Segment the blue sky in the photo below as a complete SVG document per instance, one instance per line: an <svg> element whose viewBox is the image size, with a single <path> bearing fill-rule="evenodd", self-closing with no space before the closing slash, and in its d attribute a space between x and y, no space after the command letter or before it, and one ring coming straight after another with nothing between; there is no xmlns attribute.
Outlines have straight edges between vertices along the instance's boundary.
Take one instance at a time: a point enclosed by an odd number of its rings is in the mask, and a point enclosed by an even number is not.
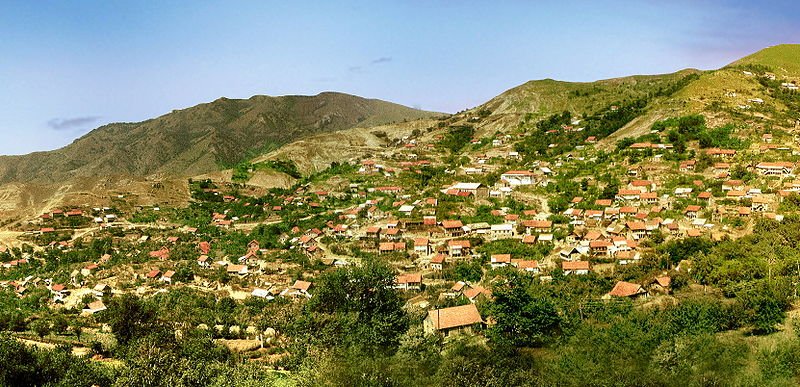
<svg viewBox="0 0 800 387"><path fill-rule="evenodd" d="M532 79L550 78L574 81L586 81L635 74L664 73L688 67L715 69L747 54L777 43L800 43L800 1L780 1L572 1L328 1L16 1L0 0L0 154L17 154L58 148L103 123L142 120L224 96L243 99L253 95L315 94L330 90L383 99L429 110L453 112L478 105L505 90Z"/></svg>

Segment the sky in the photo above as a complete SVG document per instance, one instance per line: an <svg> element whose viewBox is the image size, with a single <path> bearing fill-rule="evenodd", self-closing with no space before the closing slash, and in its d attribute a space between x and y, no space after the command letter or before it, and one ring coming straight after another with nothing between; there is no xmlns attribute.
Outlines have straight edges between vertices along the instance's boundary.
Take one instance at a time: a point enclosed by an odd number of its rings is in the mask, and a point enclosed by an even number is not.
<svg viewBox="0 0 800 387"><path fill-rule="evenodd" d="M431 111L454 112L479 105L506 90L530 80L548 78L570 81L589 81L635 74L668 73L684 68L715 69L769 45L800 42L800 1L685 0L553 1L494 1L446 0L392 1L85 1L0 1L0 154L18 154L59 148L99 126L111 122L135 122L219 98L247 98L253 95L314 95L323 91L337 91L386 100Z"/></svg>

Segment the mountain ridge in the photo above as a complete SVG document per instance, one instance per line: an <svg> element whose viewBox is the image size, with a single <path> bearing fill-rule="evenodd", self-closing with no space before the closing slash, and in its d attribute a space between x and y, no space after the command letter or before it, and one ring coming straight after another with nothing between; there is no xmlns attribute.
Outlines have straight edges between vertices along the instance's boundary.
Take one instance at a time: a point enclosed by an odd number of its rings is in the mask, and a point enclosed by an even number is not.
<svg viewBox="0 0 800 387"><path fill-rule="evenodd" d="M0 182L23 181L53 182L79 176L120 175L147 176L153 175L176 176L190 176L225 168L258 154L309 135L436 116L442 113L425 112L389 102L333 92L325 92L312 96L254 96L247 99L222 98L171 112L158 117L135 123L115 123L104 125L84 135L60 149L15 156L0 156Z"/></svg>

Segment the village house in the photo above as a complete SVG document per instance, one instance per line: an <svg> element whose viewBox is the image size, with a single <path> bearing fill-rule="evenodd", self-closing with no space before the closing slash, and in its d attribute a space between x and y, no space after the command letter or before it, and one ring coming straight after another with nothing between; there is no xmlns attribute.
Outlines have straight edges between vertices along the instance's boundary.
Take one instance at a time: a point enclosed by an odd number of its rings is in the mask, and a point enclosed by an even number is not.
<svg viewBox="0 0 800 387"><path fill-rule="evenodd" d="M584 256L588 255L590 252L590 248L587 246L575 245L577 246L572 246L564 248L559 252L559 256L563 259L569 261L577 260Z"/></svg>
<svg viewBox="0 0 800 387"><path fill-rule="evenodd" d="M379 240L381 236L381 234L382 228L378 226L371 226L366 229L365 234L367 239Z"/></svg>
<svg viewBox="0 0 800 387"><path fill-rule="evenodd" d="M511 259L511 265L521 271L533 274L540 274L540 268L537 260Z"/></svg>
<svg viewBox="0 0 800 387"><path fill-rule="evenodd" d="M447 235L451 237L458 237L464 235L463 223L459 220L443 220L442 223L442 227Z"/></svg>
<svg viewBox="0 0 800 387"><path fill-rule="evenodd" d="M539 234L537 237L537 243L552 243L554 240L554 235L549 233L544 234L543 232L543 234Z"/></svg>
<svg viewBox="0 0 800 387"><path fill-rule="evenodd" d="M679 170L681 172L690 172L694 171L696 163L696 160L688 160L680 163Z"/></svg>
<svg viewBox="0 0 800 387"><path fill-rule="evenodd" d="M426 227L432 227L437 225L437 217L434 215L425 215L427 216L423 216L423 226Z"/></svg>
<svg viewBox="0 0 800 387"><path fill-rule="evenodd" d="M503 183L508 186L514 187L515 186L521 186L530 185L534 184L534 175L531 171L512 170L501 174L500 178Z"/></svg>
<svg viewBox="0 0 800 387"><path fill-rule="evenodd" d="M401 238L402 234L401 230L399 228L395 227L388 227L388 224L387 227L382 234L382 238L386 240L393 241L399 240Z"/></svg>
<svg viewBox="0 0 800 387"><path fill-rule="evenodd" d="M471 195L472 197L479 198L484 198L488 197L489 188L480 183L457 183L447 188L443 193L452 195L465 194Z"/></svg>
<svg viewBox="0 0 800 387"><path fill-rule="evenodd" d="M667 276L661 276L655 278L651 283L650 287L653 291L666 294L669 294L671 290L671 277Z"/></svg>
<svg viewBox="0 0 800 387"><path fill-rule="evenodd" d="M589 273L590 269L590 265L588 261L562 261L561 265L564 275L585 275Z"/></svg>
<svg viewBox="0 0 800 387"><path fill-rule="evenodd" d="M626 202L639 201L641 193L641 190L631 189L620 189L616 195L615 200L622 202Z"/></svg>
<svg viewBox="0 0 800 387"><path fill-rule="evenodd" d="M255 252L251 251L249 252L243 256L238 258L238 263L246 265L252 267L258 266L260 264L260 260L258 256Z"/></svg>
<svg viewBox="0 0 800 387"><path fill-rule="evenodd" d="M412 213L416 207L414 205L410 205L406 204L399 207L398 212L406 216L411 216Z"/></svg>
<svg viewBox="0 0 800 387"><path fill-rule="evenodd" d="M251 293L251 296L261 298L268 300L272 300L275 298L274 297L271 292L267 289L259 288L254 288Z"/></svg>
<svg viewBox="0 0 800 387"><path fill-rule="evenodd" d="M736 155L736 151L731 149L710 148L706 150L706 154L713 157L720 158L731 158Z"/></svg>
<svg viewBox="0 0 800 387"><path fill-rule="evenodd" d="M690 205L685 208L684 212L684 216L685 216L690 219L694 219L698 217L698 215L702 208L698 205Z"/></svg>
<svg viewBox="0 0 800 387"><path fill-rule="evenodd" d="M658 196L656 192L648 192L640 194L640 198L641 202L647 205L654 205L658 203Z"/></svg>
<svg viewBox="0 0 800 387"><path fill-rule="evenodd" d="M619 217L619 219L624 219L626 218L635 216L639 210L635 207L631 206L623 206L618 209Z"/></svg>
<svg viewBox="0 0 800 387"><path fill-rule="evenodd" d="M202 241L198 243L198 248L203 255L208 255L210 251L211 247L210 243L206 241Z"/></svg>
<svg viewBox="0 0 800 387"><path fill-rule="evenodd" d="M449 240L448 243L448 255L451 257L461 257L469 255L471 248L471 244L469 240Z"/></svg>
<svg viewBox="0 0 800 387"><path fill-rule="evenodd" d="M517 214L506 214L504 217L504 222L510 224L515 225L518 223L519 219L519 215Z"/></svg>
<svg viewBox="0 0 800 387"><path fill-rule="evenodd" d="M251 240L247 245L247 251L253 253L255 253L259 251L260 249L260 243L256 240Z"/></svg>
<svg viewBox="0 0 800 387"><path fill-rule="evenodd" d="M504 223L502 224L496 224L490 226L490 231L492 238L497 239L505 239L513 237L515 229L514 225L509 223Z"/></svg>
<svg viewBox="0 0 800 387"><path fill-rule="evenodd" d="M636 190L642 193L652 191L656 189L656 185L654 182L647 180L632 180L628 185L629 190Z"/></svg>
<svg viewBox="0 0 800 387"><path fill-rule="evenodd" d="M738 201L744 199L747 195L746 191L742 190L729 190L731 191L727 191L726 196L727 199L736 200Z"/></svg>
<svg viewBox="0 0 800 387"><path fill-rule="evenodd" d="M422 285L422 275L419 273L411 273L407 274L403 274L396 277L394 288L405 291L412 290L420 290Z"/></svg>
<svg viewBox="0 0 800 387"><path fill-rule="evenodd" d="M65 285L61 284L53 284L50 288L51 293L53 297L54 302L64 302L65 298L70 294L70 292Z"/></svg>
<svg viewBox="0 0 800 387"><path fill-rule="evenodd" d="M379 254L385 254L401 252L406 252L406 244L403 242L383 242L379 244Z"/></svg>
<svg viewBox="0 0 800 387"><path fill-rule="evenodd" d="M745 218L750 216L752 211L750 207L738 207L737 210L737 216L740 217Z"/></svg>
<svg viewBox="0 0 800 387"><path fill-rule="evenodd" d="M432 249L429 240L426 238L414 238L414 253L415 253L421 256L426 256L432 253Z"/></svg>
<svg viewBox="0 0 800 387"><path fill-rule="evenodd" d="M441 309L437 309L429 311L423 323L424 330L426 334L430 334L439 333L446 337L462 333L471 333L473 328L477 326L483 326L484 322L474 303L465 305Z"/></svg>
<svg viewBox="0 0 800 387"><path fill-rule="evenodd" d="M239 265L229 264L226 268L226 272L230 275L237 275L241 277L247 276L248 272L248 267L245 265Z"/></svg>
<svg viewBox="0 0 800 387"><path fill-rule="evenodd" d="M511 264L511 254L495 254L490 256L490 265L492 269L496 269L501 267L505 267Z"/></svg>
<svg viewBox="0 0 800 387"><path fill-rule="evenodd" d="M444 266L445 265L447 256L444 254L438 254L432 258L430 262L430 266L432 270L440 271L443 270Z"/></svg>
<svg viewBox="0 0 800 387"><path fill-rule="evenodd" d="M631 264L640 260L641 256L639 252L633 251L627 250L629 251L618 251L615 256L617 260L618 264L623 265Z"/></svg>
<svg viewBox="0 0 800 387"><path fill-rule="evenodd" d="M172 277L174 276L175 272L176 271L170 270L169 270L163 274L160 278L160 281L171 284L172 282Z"/></svg>
<svg viewBox="0 0 800 387"><path fill-rule="evenodd" d="M546 220L527 220L522 222L525 229L526 234L542 233L546 233L551 231L552 227L552 221Z"/></svg>
<svg viewBox="0 0 800 387"><path fill-rule="evenodd" d="M762 162L757 164L755 168L761 174L765 176L787 176L793 174L794 164L790 162Z"/></svg>
<svg viewBox="0 0 800 387"><path fill-rule="evenodd" d="M86 277L90 276L98 269L99 265L92 263L82 268L80 272L84 277Z"/></svg>
<svg viewBox="0 0 800 387"><path fill-rule="evenodd" d="M279 294L283 297L300 298L302 297L307 298L311 298L312 296L309 292L310 287L313 286L311 282L299 280L296 280L294 284L286 289Z"/></svg>
<svg viewBox="0 0 800 387"><path fill-rule="evenodd" d="M722 183L722 191L741 190L744 186L744 185L743 181L739 180L729 180Z"/></svg>
<svg viewBox="0 0 800 387"><path fill-rule="evenodd" d="M365 160L361 162L361 167L359 170L359 172L368 174L374 172L379 168L376 167L378 167L375 161L371 160Z"/></svg>
<svg viewBox="0 0 800 387"><path fill-rule="evenodd" d="M693 190L693 188L689 187L679 187L675 188L674 193L675 197L680 198L687 198L692 194Z"/></svg>
<svg viewBox="0 0 800 387"><path fill-rule="evenodd" d="M104 283L99 283L94 286L92 290L92 294L97 298L101 299L106 296L111 295L112 291L111 287L108 285Z"/></svg>
<svg viewBox="0 0 800 387"><path fill-rule="evenodd" d="M525 234L527 235L523 235L521 242L524 244L528 245L532 245L536 243L537 236L535 235Z"/></svg>
<svg viewBox="0 0 800 387"><path fill-rule="evenodd" d="M751 209L756 212L764 212L769 210L771 201L767 197L760 195L752 197Z"/></svg>
<svg viewBox="0 0 800 387"><path fill-rule="evenodd" d="M714 163L713 167L713 171L715 174L728 173L730 172L730 167L731 167L730 163L725 163L717 162L719 163Z"/></svg>
<svg viewBox="0 0 800 387"><path fill-rule="evenodd" d="M342 224L336 224L331 230L333 236L339 238L343 238L349 236L349 231L348 233L349 228L348 225Z"/></svg>
<svg viewBox="0 0 800 387"><path fill-rule="evenodd" d="M593 203L597 206L604 207L608 207L612 205L613 201L612 199L598 199Z"/></svg>
<svg viewBox="0 0 800 387"><path fill-rule="evenodd" d="M611 255L611 251L612 243L606 240L594 240L589 242L589 247L590 251L593 256L607 256Z"/></svg>
<svg viewBox="0 0 800 387"><path fill-rule="evenodd" d="M81 311L85 314L94 314L102 311L107 309L102 300L99 300L91 302Z"/></svg>
<svg viewBox="0 0 800 387"><path fill-rule="evenodd" d="M367 207L366 215L368 220L377 220L382 219L385 215L384 211L382 210L376 206L372 206L368 208Z"/></svg>
<svg viewBox="0 0 800 387"><path fill-rule="evenodd" d="M603 298L605 299L609 299L612 297L627 298L634 299L645 298L649 295L646 289L640 285L623 281L619 281L610 292L606 294Z"/></svg>

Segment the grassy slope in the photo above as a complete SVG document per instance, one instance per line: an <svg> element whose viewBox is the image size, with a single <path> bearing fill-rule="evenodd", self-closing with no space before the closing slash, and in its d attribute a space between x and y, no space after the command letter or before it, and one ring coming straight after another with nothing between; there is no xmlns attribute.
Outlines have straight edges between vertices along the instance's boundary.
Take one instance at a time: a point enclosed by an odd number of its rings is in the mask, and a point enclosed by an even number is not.
<svg viewBox="0 0 800 387"><path fill-rule="evenodd" d="M698 79L677 92L671 97L654 102L643 115L605 140L601 145L609 146L619 139L626 137L635 137L646 134L654 121L670 117L676 117L691 114L704 114L710 125L715 126L731 123L739 125L742 129L738 134L743 137L748 137L765 128L786 126L788 123L781 119L783 113L787 111L787 106L773 97L769 91L761 85L755 77L744 74L745 66L761 66L773 72L779 77L784 77L790 80L800 79L800 45L779 45L762 50L735 62L721 69L703 72ZM754 104L748 100L757 98L764 100L764 105ZM749 104L751 108L745 111L738 107Z"/></svg>
<svg viewBox="0 0 800 387"><path fill-rule="evenodd" d="M545 80L531 81L507 91L484 104L478 109L487 109L496 114L524 114L531 113L537 116L544 116L567 110L579 115L590 114L605 108L612 104L627 100L643 97L678 80L684 76L698 71L697 70L686 69L672 74L652 75L640 75L589 82L564 82L547 79Z"/></svg>
<svg viewBox="0 0 800 387"><path fill-rule="evenodd" d="M738 66L754 64L770 67L773 72L779 76L785 76L796 77L800 76L800 44L783 44L770 47L733 62L730 66Z"/></svg>

